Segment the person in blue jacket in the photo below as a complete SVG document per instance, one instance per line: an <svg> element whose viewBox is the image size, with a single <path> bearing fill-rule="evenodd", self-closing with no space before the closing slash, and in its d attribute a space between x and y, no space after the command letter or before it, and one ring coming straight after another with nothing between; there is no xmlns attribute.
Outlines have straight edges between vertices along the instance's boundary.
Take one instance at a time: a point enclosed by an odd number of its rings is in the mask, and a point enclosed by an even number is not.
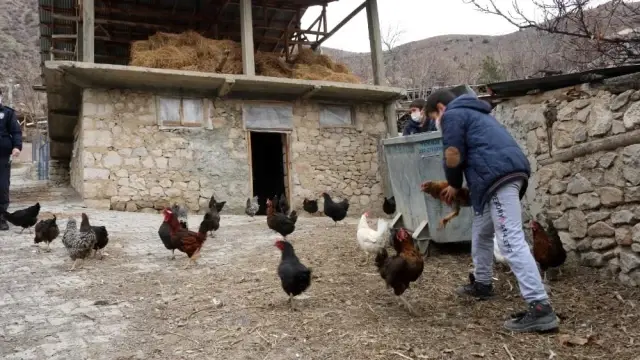
<svg viewBox="0 0 640 360"><path fill-rule="evenodd" d="M417 99L412 101L410 105L410 114L411 118L405 125L402 135L405 136L420 133L434 131L438 130L434 121L430 119L425 115L424 110L424 106L426 105L426 101L423 99Z"/></svg>
<svg viewBox="0 0 640 360"><path fill-rule="evenodd" d="M22 133L20 125L17 120L16 114L15 110L2 104L2 94L0 91L0 209L4 211L8 209L10 200L9 197L10 177L11 163L10 158L19 156L22 149ZM5 231L9 229L7 222L4 218L0 216L0 231Z"/></svg>
<svg viewBox="0 0 640 360"><path fill-rule="evenodd" d="M516 332L539 332L557 329L558 324L535 261L526 241L522 226L521 201L525 193L531 172L529 162L518 144L505 128L490 114L492 106L472 95L455 96L450 90L442 89L431 94L426 101L425 111L431 119L439 119L443 138L444 160L444 169L449 186L443 190L442 195L448 201L454 198L463 184L463 174L466 179L474 215L472 227L472 255L475 281L457 289L457 293L481 299L487 299L493 296L492 277L493 262L494 232L499 231L502 236L499 247L517 278L522 296L529 305L527 311L520 313L514 318L505 322L505 329Z"/></svg>

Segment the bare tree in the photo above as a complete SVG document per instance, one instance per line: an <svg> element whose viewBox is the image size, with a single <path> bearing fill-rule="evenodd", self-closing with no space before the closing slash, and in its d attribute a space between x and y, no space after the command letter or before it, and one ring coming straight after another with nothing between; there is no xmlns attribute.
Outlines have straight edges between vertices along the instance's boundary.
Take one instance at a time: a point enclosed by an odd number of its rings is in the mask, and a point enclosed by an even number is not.
<svg viewBox="0 0 640 360"><path fill-rule="evenodd" d="M510 8L496 5L497 0L463 0L473 5L482 12L499 16L521 29L534 29L541 32L558 35L565 44L564 58L574 63L578 70L593 66L616 65L640 60L640 4L634 1L624 0L613 0L606 4L594 8L595 0L525 0L529 3L533 3L537 13L541 14L541 19L538 21L525 13L517 0L513 0Z"/></svg>
<svg viewBox="0 0 640 360"><path fill-rule="evenodd" d="M405 33L405 31L398 24L388 27L381 40L384 54L385 74L387 82L391 85L400 85L398 77L399 71L399 61L400 59L398 46L399 46Z"/></svg>

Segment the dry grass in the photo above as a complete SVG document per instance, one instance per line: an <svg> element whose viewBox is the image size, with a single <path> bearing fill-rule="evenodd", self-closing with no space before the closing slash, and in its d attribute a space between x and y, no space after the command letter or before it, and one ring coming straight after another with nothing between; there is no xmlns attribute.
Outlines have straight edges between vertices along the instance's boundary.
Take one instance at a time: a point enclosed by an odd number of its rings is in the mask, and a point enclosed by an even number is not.
<svg viewBox="0 0 640 360"><path fill-rule="evenodd" d="M193 31L189 31L179 34L173 34L158 32L145 41L137 41L131 44L131 60L130 65L165 69L187 70L231 74L242 74L242 58L240 44L229 40L214 40L205 38ZM352 74L344 64L336 63L326 55L319 55L309 49L302 49L290 63L286 62L281 56L272 53L256 52L256 74L264 76L357 83L361 83L359 78Z"/></svg>
<svg viewBox="0 0 640 360"><path fill-rule="evenodd" d="M354 240L355 224L330 226L330 220L300 218L298 228L290 238L301 260L313 269L314 278L306 298L295 300L298 311L290 311L275 271L280 256L271 239L254 235L267 232L263 217L254 222L234 228L224 228L204 246L203 259L221 256L216 263L201 264L188 270L180 270L184 256L178 256L178 263L169 262L164 256L168 254L158 240L158 253L142 260L160 263L164 270L123 276L117 274L141 261L115 252L110 260L112 269L100 269L104 283L81 290L82 296L97 299L106 296L113 301L128 301L133 304L125 314L131 325L116 347L122 355L140 351L157 359L198 358L257 359L509 359L508 351L516 359L632 359L639 353L636 343L640 340L638 290L623 288L597 274L594 270L570 265L564 271L564 277L552 284L554 305L563 320L560 334L540 335L516 335L502 331L502 323L509 314L523 309L514 277L498 272L496 286L499 296L495 301L481 302L460 298L453 294L454 287L466 280L470 257L465 254L440 252L427 260L423 275L405 294L419 314L412 317L385 286L371 262L367 266ZM590 341L580 346L562 345L568 335ZM220 247L228 246L234 241L235 254L225 253ZM78 289L66 294L74 297Z"/></svg>

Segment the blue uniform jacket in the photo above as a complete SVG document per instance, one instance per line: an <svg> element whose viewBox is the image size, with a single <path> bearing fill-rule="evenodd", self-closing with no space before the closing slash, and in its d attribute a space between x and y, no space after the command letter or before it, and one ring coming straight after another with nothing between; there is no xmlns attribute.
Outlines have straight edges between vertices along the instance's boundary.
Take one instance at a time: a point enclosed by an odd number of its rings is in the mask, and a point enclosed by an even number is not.
<svg viewBox="0 0 640 360"><path fill-rule="evenodd" d="M425 123L423 127L420 126L420 124L410 119L411 120L407 121L403 130L403 136L411 135L413 134L427 132L436 131L438 130L434 121L429 119Z"/></svg>
<svg viewBox="0 0 640 360"><path fill-rule="evenodd" d="M484 101L470 95L462 95L449 103L444 112L441 121L444 155L444 168L448 183L455 188L461 188L463 183L463 172L470 190L471 204L476 215L482 214L486 203L496 190L505 183L521 178L525 182L520 190L520 199L525 195L531 170L529 162L518 144L506 129L490 114L491 106Z"/></svg>
<svg viewBox="0 0 640 360"><path fill-rule="evenodd" d="M0 105L0 156L9 157L14 147L22 151L22 132L18 122L15 110L9 107Z"/></svg>

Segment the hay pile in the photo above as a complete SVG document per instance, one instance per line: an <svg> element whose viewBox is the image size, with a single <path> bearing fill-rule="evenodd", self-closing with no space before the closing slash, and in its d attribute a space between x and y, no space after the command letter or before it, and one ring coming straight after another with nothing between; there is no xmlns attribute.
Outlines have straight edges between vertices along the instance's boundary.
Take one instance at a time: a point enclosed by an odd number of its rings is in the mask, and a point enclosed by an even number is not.
<svg viewBox="0 0 640 360"><path fill-rule="evenodd" d="M230 40L214 40L206 38L193 31L189 31L179 34L175 34L159 32L145 40L133 42L131 46L131 58L130 65L155 68L197 71L230 74L242 74L242 56L240 44ZM286 78L331 81L351 83L360 83L360 79L351 73L345 65L334 61L326 55L318 54L307 48L301 50L289 63L277 54L257 51L255 55L256 75Z"/></svg>

